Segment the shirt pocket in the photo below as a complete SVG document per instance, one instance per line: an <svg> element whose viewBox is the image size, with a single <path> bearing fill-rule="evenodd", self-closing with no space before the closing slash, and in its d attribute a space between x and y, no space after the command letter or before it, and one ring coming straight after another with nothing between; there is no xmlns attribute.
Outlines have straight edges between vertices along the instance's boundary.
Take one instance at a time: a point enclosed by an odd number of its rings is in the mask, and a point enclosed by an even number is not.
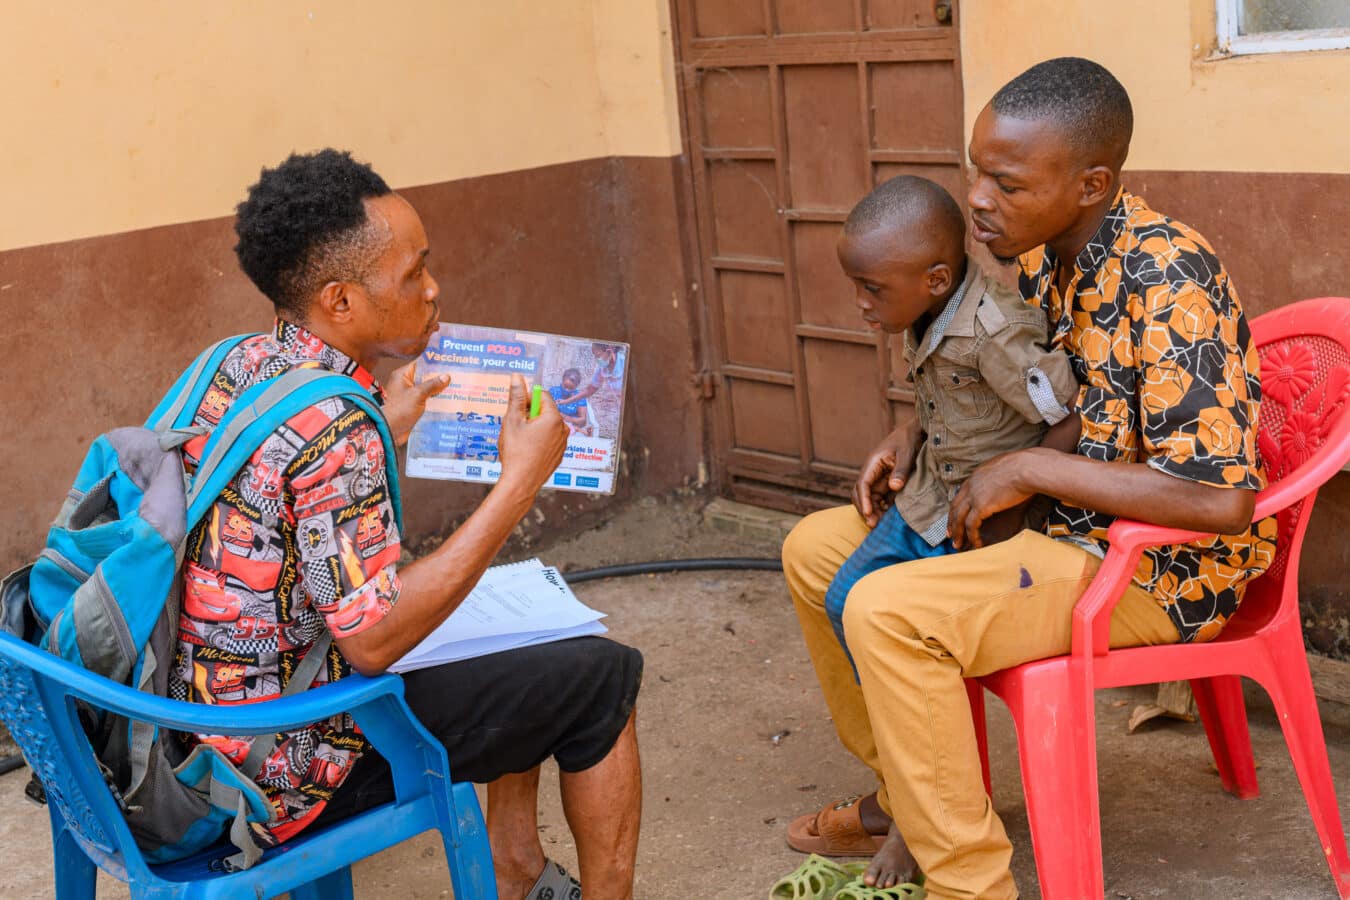
<svg viewBox="0 0 1350 900"><path fill-rule="evenodd" d="M945 427L956 433L971 433L989 430L997 426L999 399L976 369L960 366L941 366L934 369L935 387L943 407Z"/></svg>

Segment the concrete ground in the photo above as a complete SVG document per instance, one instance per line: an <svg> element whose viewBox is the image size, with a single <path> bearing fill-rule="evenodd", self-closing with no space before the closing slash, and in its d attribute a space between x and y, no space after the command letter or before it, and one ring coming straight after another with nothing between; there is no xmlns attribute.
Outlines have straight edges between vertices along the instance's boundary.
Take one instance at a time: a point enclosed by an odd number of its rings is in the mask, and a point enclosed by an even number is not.
<svg viewBox="0 0 1350 900"><path fill-rule="evenodd" d="M711 572L593 582L575 587L583 601L608 612L613 636L640 648L647 658L639 721L645 775L644 818L635 895L642 900L755 900L802 859L783 844L784 825L794 815L871 788L868 773L840 749L824 708L779 574ZM1261 767L1262 797L1243 803L1221 792L1201 726L1169 721L1127 736L1124 725L1133 706L1151 699L1151 689L1099 693L1098 718L1107 898L1303 900L1336 896L1274 717L1259 690L1251 694L1253 741ZM610 524L543 552L547 561L577 568L663 556L772 555L776 548L763 527L736 534L706 528L687 502L635 505ZM22 800L23 774L0 776L0 899L27 900L52 896L50 849L45 814ZM361 863L355 869L357 897L442 898L451 896L439 841L428 834ZM1024 898L1039 898L1020 790L1014 734L1005 708L991 699L989 706L995 801L1017 849L1012 863ZM546 771L539 828L547 853L567 866L575 867L575 850L560 811L554 771ZM1323 712L1334 771L1340 779L1342 817L1350 817L1350 710L1329 706ZM125 898L124 888L105 879L100 897Z"/></svg>

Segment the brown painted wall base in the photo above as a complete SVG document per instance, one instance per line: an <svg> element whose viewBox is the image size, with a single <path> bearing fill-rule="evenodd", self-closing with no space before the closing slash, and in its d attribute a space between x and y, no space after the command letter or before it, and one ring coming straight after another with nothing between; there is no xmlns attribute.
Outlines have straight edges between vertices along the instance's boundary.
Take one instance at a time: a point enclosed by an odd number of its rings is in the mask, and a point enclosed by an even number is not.
<svg viewBox="0 0 1350 900"><path fill-rule="evenodd" d="M1123 176L1125 187L1143 196L1153 208L1196 228L1212 243L1233 278L1248 314L1253 316L1297 300L1328 295L1350 296L1350 174L1126 171Z"/></svg>
<svg viewBox="0 0 1350 900"><path fill-rule="evenodd" d="M696 347L678 208L680 159L620 158L591 160L404 190L427 224L445 320L619 339L633 343L622 487L616 499L548 493L522 534L526 538L566 521L571 528L631 493L664 493L695 478L703 451L701 413L693 381ZM208 342L224 335L270 327L271 306L239 272L233 256L232 219L225 218L0 253L0 299L6 351L0 456L7 460L0 534L0 571L32 559L90 440L105 429L140 422L180 369ZM408 479L404 493L410 545L444 533L473 509L485 489L465 484Z"/></svg>

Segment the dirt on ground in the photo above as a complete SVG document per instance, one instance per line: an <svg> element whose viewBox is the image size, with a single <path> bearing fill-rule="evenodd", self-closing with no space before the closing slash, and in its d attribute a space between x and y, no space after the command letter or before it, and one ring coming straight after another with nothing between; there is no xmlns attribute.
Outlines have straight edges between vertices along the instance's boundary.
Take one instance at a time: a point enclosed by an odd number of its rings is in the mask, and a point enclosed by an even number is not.
<svg viewBox="0 0 1350 900"><path fill-rule="evenodd" d="M581 600L607 613L612 636L641 649L647 661L638 717L644 776L644 812L635 896L641 900L757 900L803 859L784 845L784 826L794 816L873 787L869 773L841 749L815 682L781 577L771 572L709 572L616 579L576 585ZM1274 717L1259 690L1250 694L1252 733L1264 793L1258 800L1238 801L1221 791L1201 725L1160 720L1127 737L1124 726L1132 707L1153 697L1150 688L1099 693L1098 719L1107 900L1233 900L1306 900L1336 895ZM705 528L695 499L633 504L601 527L538 552L547 562L574 569L668 557L776 555L776 545ZM46 815L20 799L25 775L0 776L0 898L29 900L53 895ZM356 895L365 898L448 898L451 894L439 839L430 833L355 865ZM989 714L995 804L1014 842L1013 870L1025 900L1040 897L1022 801L1013 728L1004 706L990 699ZM546 853L575 872L575 848L561 812L554 766L545 765L539 831ZM1350 717L1343 706L1323 708L1333 771L1340 777L1342 817L1350 812ZM126 889L104 878L99 897L126 898Z"/></svg>

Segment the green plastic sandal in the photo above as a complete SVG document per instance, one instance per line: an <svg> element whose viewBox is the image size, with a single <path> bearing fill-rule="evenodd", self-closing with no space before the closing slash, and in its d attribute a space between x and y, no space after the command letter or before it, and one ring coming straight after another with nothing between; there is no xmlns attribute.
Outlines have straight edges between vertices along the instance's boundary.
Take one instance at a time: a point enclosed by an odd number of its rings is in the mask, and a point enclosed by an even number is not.
<svg viewBox="0 0 1350 900"><path fill-rule="evenodd" d="M842 865L812 853L796 870L776 883L769 894L769 900L834 900L837 891L844 885L858 879L868 866L866 861L847 863Z"/></svg>
<svg viewBox="0 0 1350 900"><path fill-rule="evenodd" d="M865 885L860 877L854 879L837 891L832 900L922 900L926 897L925 878L921 873L914 881L885 888L879 888Z"/></svg>

